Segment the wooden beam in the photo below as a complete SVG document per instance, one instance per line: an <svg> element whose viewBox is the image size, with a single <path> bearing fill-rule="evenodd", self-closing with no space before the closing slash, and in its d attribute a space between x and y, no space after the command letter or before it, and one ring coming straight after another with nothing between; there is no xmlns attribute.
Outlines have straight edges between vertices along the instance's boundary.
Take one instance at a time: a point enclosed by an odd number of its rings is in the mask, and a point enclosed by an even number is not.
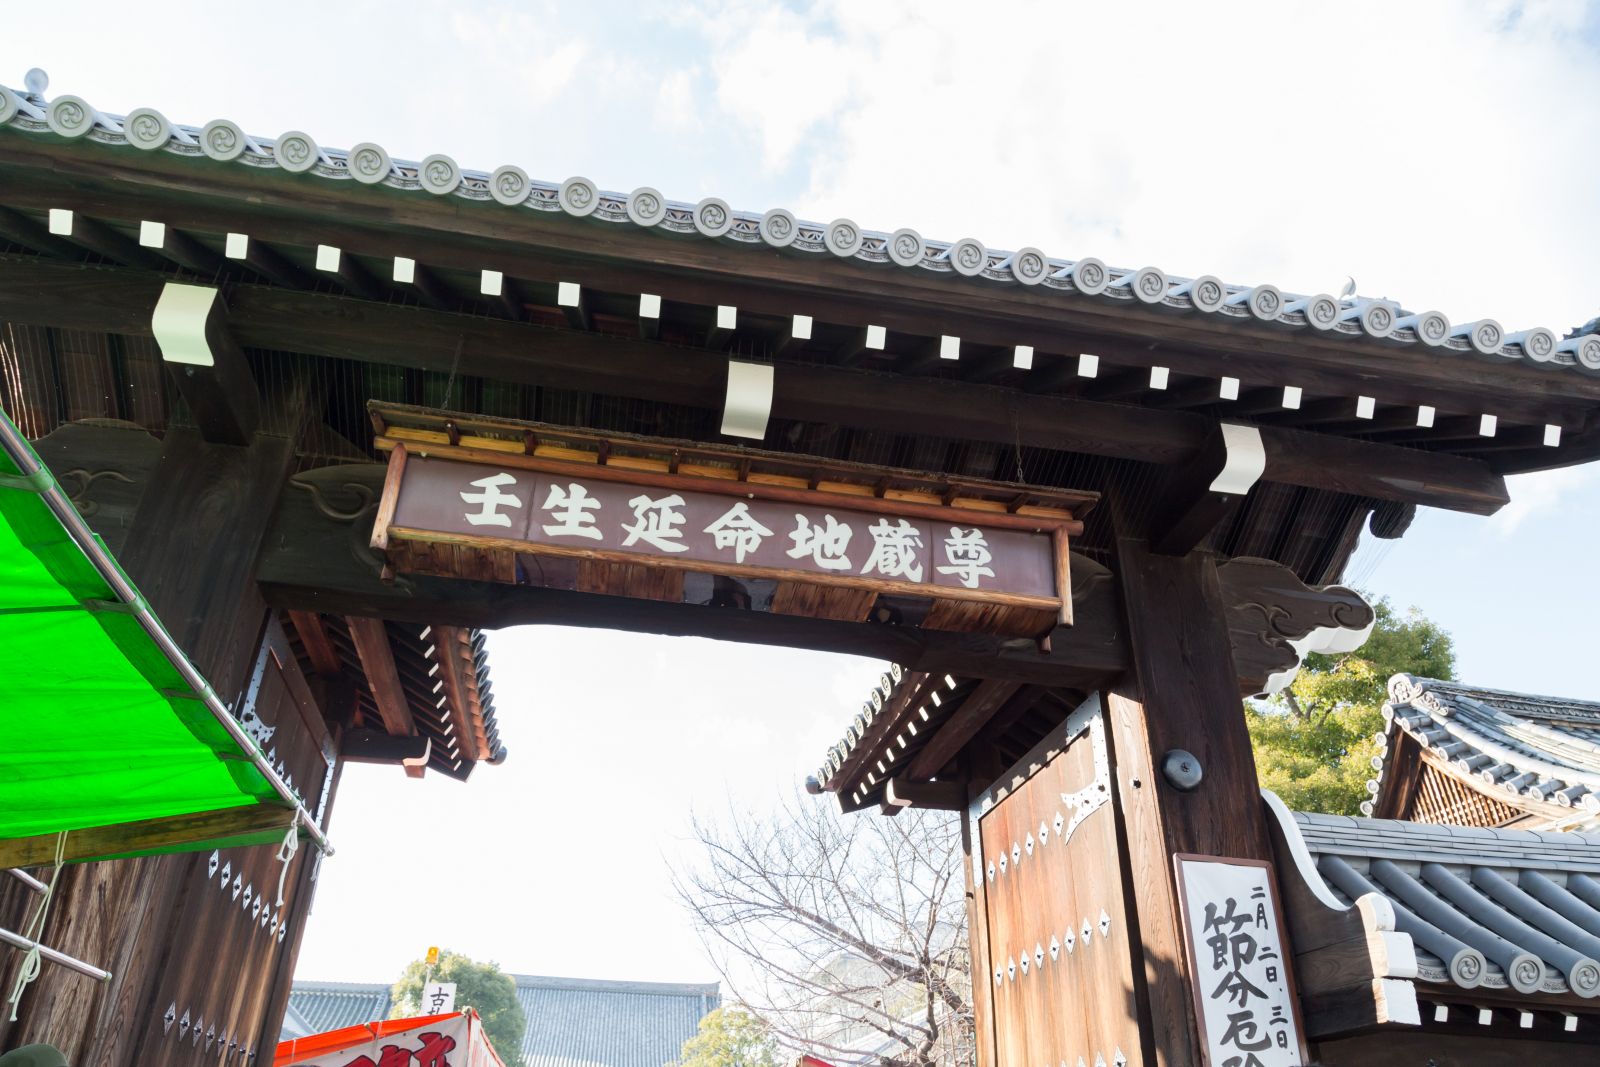
<svg viewBox="0 0 1600 1067"><path fill-rule="evenodd" d="M317 674L323 677L336 677L343 673L342 659L332 643L322 622L320 613L292 610L288 614Z"/></svg>
<svg viewBox="0 0 1600 1067"><path fill-rule="evenodd" d="M79 260L82 254L79 248L68 241L49 233L45 226L22 214L8 208L0 207L0 238L41 254L74 261Z"/></svg>
<svg viewBox="0 0 1600 1067"><path fill-rule="evenodd" d="M1019 682L1007 679L989 678L980 683L913 758L906 776L912 780L928 779L938 774L1021 687Z"/></svg>
<svg viewBox="0 0 1600 1067"><path fill-rule="evenodd" d="M230 321L235 338L247 346L433 370L446 369L458 343L462 345L461 371L504 381L582 390L718 410L724 398L727 359L719 355L624 338L253 286L230 290ZM1012 446L1019 437L1038 447L1162 463L1184 462L1199 450L1215 422L1198 415L1018 393L1013 390L922 377L904 378L824 366L779 364L771 417L905 433L925 433L930 410L941 412L940 435ZM1481 461L1276 427L1261 429L1269 457L1265 480L1490 515L1508 500L1503 479ZM137 275L0 256L0 314L14 322L146 334L155 281Z"/></svg>
<svg viewBox="0 0 1600 1067"><path fill-rule="evenodd" d="M175 850L190 845L197 846L219 840L250 844L275 834L278 840L295 820L294 810L270 805L254 805L236 808L76 830L67 835L64 858L70 863L154 850ZM0 841L0 868L45 866L54 863L58 835L53 833Z"/></svg>
<svg viewBox="0 0 1600 1067"><path fill-rule="evenodd" d="M227 309L218 290L209 287L166 283L151 322L167 368L207 442L234 445L245 445L257 429L261 399L244 353L229 330Z"/></svg>
<svg viewBox="0 0 1600 1067"><path fill-rule="evenodd" d="M968 783L964 781L943 781L931 782L917 781L908 777L895 777L886 783L885 803L896 809L910 807L949 811L964 811L967 806Z"/></svg>
<svg viewBox="0 0 1600 1067"><path fill-rule="evenodd" d="M382 731L363 728L346 730L339 739L339 758L354 762L400 764L426 764L431 754L431 739L420 736L399 737Z"/></svg>
<svg viewBox="0 0 1600 1067"><path fill-rule="evenodd" d="M393 736L412 736L416 730L408 699L400 681L387 634L385 622L378 618L348 616L346 620L385 729Z"/></svg>
<svg viewBox="0 0 1600 1067"><path fill-rule="evenodd" d="M157 223L159 243L148 243L141 231L140 247L153 249L179 267L190 272L207 277L215 277L222 269L225 261L221 255L202 245L190 235L170 225ZM142 232L147 223L141 223Z"/></svg>
<svg viewBox="0 0 1600 1067"><path fill-rule="evenodd" d="M268 244L240 233L229 233L226 238L225 257L229 260L239 262L262 277L278 285L295 290L304 290L314 288L314 281L307 272L287 259Z"/></svg>
<svg viewBox="0 0 1600 1067"><path fill-rule="evenodd" d="M99 221L80 212L73 212L70 233L59 235L68 241L118 264L149 270L161 270L167 265L161 256L139 245L136 241Z"/></svg>
<svg viewBox="0 0 1600 1067"><path fill-rule="evenodd" d="M1172 475L1158 503L1149 533L1153 550L1168 555L1186 555L1220 524L1237 511L1264 470L1265 456L1259 428L1235 424L1219 424L1218 430L1195 457Z"/></svg>
<svg viewBox="0 0 1600 1067"><path fill-rule="evenodd" d="M319 245L317 252L317 269L319 273L334 277L345 290L355 296L374 301L384 301L390 298L390 291L361 263L348 250L330 245Z"/></svg>

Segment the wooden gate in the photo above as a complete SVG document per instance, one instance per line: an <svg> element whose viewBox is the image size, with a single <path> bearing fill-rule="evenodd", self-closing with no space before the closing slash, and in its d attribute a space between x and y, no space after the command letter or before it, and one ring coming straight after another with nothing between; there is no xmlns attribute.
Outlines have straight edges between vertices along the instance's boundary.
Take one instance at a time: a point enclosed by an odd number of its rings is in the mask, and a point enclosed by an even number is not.
<svg viewBox="0 0 1600 1067"><path fill-rule="evenodd" d="M974 892L974 983L987 986L987 998L978 989L980 1064L1116 1065L1143 1062L1123 875L1104 722L1098 698L1092 698L975 802L968 813L972 830L971 882Z"/></svg>

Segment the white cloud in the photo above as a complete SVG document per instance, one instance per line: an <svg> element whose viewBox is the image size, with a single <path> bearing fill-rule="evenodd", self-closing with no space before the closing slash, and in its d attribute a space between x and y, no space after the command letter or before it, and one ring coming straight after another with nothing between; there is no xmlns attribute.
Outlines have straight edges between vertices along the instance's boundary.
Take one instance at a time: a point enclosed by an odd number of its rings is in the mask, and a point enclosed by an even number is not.
<svg viewBox="0 0 1600 1067"><path fill-rule="evenodd" d="M1563 512L1582 493L1600 488L1600 463L1590 463L1585 465L1529 474L1509 476L1506 480L1511 502L1490 518L1490 527L1501 539L1508 539L1529 520L1535 518L1548 519Z"/></svg>
<svg viewBox="0 0 1600 1067"><path fill-rule="evenodd" d="M1153 262L1176 274L1216 273L1233 282L1267 281L1298 290L1334 290L1351 273L1363 292L1439 308L1458 322L1491 315L1513 329L1542 323L1561 330L1590 315L1595 296L1587 260L1600 226L1591 177L1600 161L1600 65L1593 60L1593 9L1577 4L1370 4L1104 5L820 0L799 11L741 5L720 9L711 27L717 100L736 117L759 128L770 164L797 158L808 184L797 210L820 221L842 214L883 231L906 225L943 240L972 235L998 248L1035 244L1067 258L1091 254L1128 267Z"/></svg>

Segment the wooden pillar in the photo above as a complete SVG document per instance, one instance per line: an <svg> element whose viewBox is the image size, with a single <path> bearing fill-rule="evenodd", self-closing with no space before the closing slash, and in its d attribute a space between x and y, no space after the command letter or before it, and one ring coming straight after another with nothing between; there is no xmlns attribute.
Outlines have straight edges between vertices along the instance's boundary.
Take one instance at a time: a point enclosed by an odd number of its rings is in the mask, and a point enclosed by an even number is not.
<svg viewBox="0 0 1600 1067"><path fill-rule="evenodd" d="M1271 852L1229 639L1223 600L1214 558L1201 552L1179 557L1157 555L1142 541L1119 539L1117 567L1135 668L1107 694L1106 702L1114 759L1118 811L1122 822L1142 959L1150 1064L1183 1067L1203 1062L1194 1021L1194 997L1184 948L1173 855L1183 852L1271 860ZM1180 792L1162 777L1162 756L1178 748L1197 756L1204 778L1192 792Z"/></svg>
<svg viewBox="0 0 1600 1067"><path fill-rule="evenodd" d="M189 1065L220 1060L224 1051L194 1031L194 1040L160 1042L171 987L184 975L214 976L219 991L257 981L251 969L268 967L271 981L287 986L290 972L277 958L279 948L292 960L294 945L275 946L259 921L206 875L208 856L204 852L82 864L64 869L51 910L44 943L112 971L114 979L102 986L47 964L23 1000L17 1024L0 1023L0 1048L39 1040L58 1045L72 1063ZM293 468L296 441L306 406L299 397L273 411L272 432L259 432L243 446L209 444L194 427L171 426L135 511L118 559L174 638L227 705L240 709L269 614L254 578L254 563L280 491ZM249 855L254 889L262 900L277 890L273 845L231 851ZM301 788L315 806L323 776L297 766ZM276 1021L250 1022L248 1039L276 1038ZM284 754L297 727L287 723L275 742ZM0 972L9 982L20 954L8 953ZM282 998L275 990L263 1000L281 1013ZM245 941L234 927L252 928L253 940ZM225 915L233 925L224 930L216 915ZM291 929L297 939L304 925L297 921ZM284 670L299 673L291 657Z"/></svg>

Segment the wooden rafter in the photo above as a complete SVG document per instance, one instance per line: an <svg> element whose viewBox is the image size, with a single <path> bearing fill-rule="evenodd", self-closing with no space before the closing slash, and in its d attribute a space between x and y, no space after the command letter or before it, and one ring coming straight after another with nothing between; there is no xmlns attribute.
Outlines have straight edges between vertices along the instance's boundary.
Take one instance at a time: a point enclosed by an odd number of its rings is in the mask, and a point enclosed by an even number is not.
<svg viewBox="0 0 1600 1067"><path fill-rule="evenodd" d="M349 615L346 620L385 729L394 736L410 736L416 732L407 697L399 677L388 638L385 622L381 619Z"/></svg>

